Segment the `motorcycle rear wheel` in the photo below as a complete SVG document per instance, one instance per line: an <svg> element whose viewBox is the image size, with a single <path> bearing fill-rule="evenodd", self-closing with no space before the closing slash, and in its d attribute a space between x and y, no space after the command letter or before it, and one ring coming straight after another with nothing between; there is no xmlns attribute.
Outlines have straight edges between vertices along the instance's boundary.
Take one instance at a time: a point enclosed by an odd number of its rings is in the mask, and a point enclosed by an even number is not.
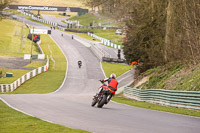
<svg viewBox="0 0 200 133"><path fill-rule="evenodd" d="M103 95L103 96L102 100L98 103L97 107L100 108L102 108L104 104L105 104L107 99L107 95Z"/></svg>

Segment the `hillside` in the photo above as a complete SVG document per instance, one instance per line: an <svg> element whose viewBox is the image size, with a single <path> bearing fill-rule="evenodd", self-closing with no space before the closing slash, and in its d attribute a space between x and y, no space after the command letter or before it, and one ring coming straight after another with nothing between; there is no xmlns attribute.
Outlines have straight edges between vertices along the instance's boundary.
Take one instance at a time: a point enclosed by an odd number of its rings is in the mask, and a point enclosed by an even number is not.
<svg viewBox="0 0 200 133"><path fill-rule="evenodd" d="M164 66L160 66L156 68L152 69L150 69L140 75L132 86L132 87L136 88L147 89L153 88L151 89L160 89L177 90L196 91L200 91L200 64L194 65L182 65L178 63L173 63L175 64L168 64Z"/></svg>
<svg viewBox="0 0 200 133"><path fill-rule="evenodd" d="M81 0L16 0L10 4L21 5L31 5L46 6L62 6L66 7L64 6L69 7L78 7L85 8L85 6L83 5Z"/></svg>

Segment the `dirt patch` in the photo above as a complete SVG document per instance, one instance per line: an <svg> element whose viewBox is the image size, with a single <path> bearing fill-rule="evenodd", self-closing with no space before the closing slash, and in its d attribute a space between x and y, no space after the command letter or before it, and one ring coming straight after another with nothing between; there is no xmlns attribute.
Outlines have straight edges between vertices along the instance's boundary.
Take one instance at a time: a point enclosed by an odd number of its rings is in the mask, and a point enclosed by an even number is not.
<svg viewBox="0 0 200 133"><path fill-rule="evenodd" d="M141 85L149 80L150 75L148 76L146 76L144 77L136 83L133 87L133 88L137 88Z"/></svg>

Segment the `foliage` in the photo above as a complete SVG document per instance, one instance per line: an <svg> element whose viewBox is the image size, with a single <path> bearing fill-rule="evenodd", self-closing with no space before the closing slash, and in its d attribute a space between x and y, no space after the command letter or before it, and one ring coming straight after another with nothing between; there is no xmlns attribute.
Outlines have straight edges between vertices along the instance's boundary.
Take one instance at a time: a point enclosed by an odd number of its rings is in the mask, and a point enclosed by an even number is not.
<svg viewBox="0 0 200 133"><path fill-rule="evenodd" d="M167 64L167 65L159 67L155 69L153 69L154 72L153 73L150 77L148 81L149 82L144 83L141 87L143 89L158 88L164 88L165 84L166 84L166 80L171 77L171 76L179 71L181 71L179 70L183 67L179 64Z"/></svg>
<svg viewBox="0 0 200 133"><path fill-rule="evenodd" d="M8 4L13 0L0 0L0 11L1 11L8 6Z"/></svg>
<svg viewBox="0 0 200 133"><path fill-rule="evenodd" d="M85 0L86 5L90 6L94 11L97 8L104 13L111 14L117 18L121 21L125 21L127 28L127 41L124 46L125 56L128 61L133 61L140 60L142 63L141 72L154 67L166 64L169 62L180 61L184 64L188 64L191 60L193 64L199 63L200 59L200 33L200 1L194 0L154 0L139 0L141 1L133 0L117 0L119 1L111 0Z"/></svg>
<svg viewBox="0 0 200 133"><path fill-rule="evenodd" d="M146 82L139 86L137 86L137 88L146 89L152 89L150 88L157 89L178 90L193 91L200 91L200 85L199 81L200 71L200 63L196 65L183 65L179 62L180 63L172 63L157 67L149 70L143 73L143 75L147 76L150 78Z"/></svg>
<svg viewBox="0 0 200 133"><path fill-rule="evenodd" d="M150 68L164 64L163 50L164 44L165 30L165 26L164 22L166 18L165 15L165 11L162 11L163 8L166 8L166 2L159 3L155 4L152 5L152 1L148 1L146 2L141 2L137 4L134 8L134 12L132 14L131 12L131 17L128 21L127 19L127 24L129 32L127 34L127 43L124 44L124 48L125 56L128 61L133 61L140 60L143 64L142 72Z"/></svg>

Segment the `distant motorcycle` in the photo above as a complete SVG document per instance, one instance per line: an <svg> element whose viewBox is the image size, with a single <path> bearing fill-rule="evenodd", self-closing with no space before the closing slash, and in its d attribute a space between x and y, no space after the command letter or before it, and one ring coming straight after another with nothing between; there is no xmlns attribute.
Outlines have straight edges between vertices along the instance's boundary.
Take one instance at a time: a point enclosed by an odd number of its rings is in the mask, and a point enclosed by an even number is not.
<svg viewBox="0 0 200 133"><path fill-rule="evenodd" d="M112 91L109 87L105 87L107 86L101 82L103 85L100 87L101 91L94 96L91 106L95 106L97 103L97 107L100 108L101 108L105 105L103 104L108 104L108 103L111 99L113 95Z"/></svg>
<svg viewBox="0 0 200 133"><path fill-rule="evenodd" d="M80 69L82 65L82 61L78 61L78 66Z"/></svg>

